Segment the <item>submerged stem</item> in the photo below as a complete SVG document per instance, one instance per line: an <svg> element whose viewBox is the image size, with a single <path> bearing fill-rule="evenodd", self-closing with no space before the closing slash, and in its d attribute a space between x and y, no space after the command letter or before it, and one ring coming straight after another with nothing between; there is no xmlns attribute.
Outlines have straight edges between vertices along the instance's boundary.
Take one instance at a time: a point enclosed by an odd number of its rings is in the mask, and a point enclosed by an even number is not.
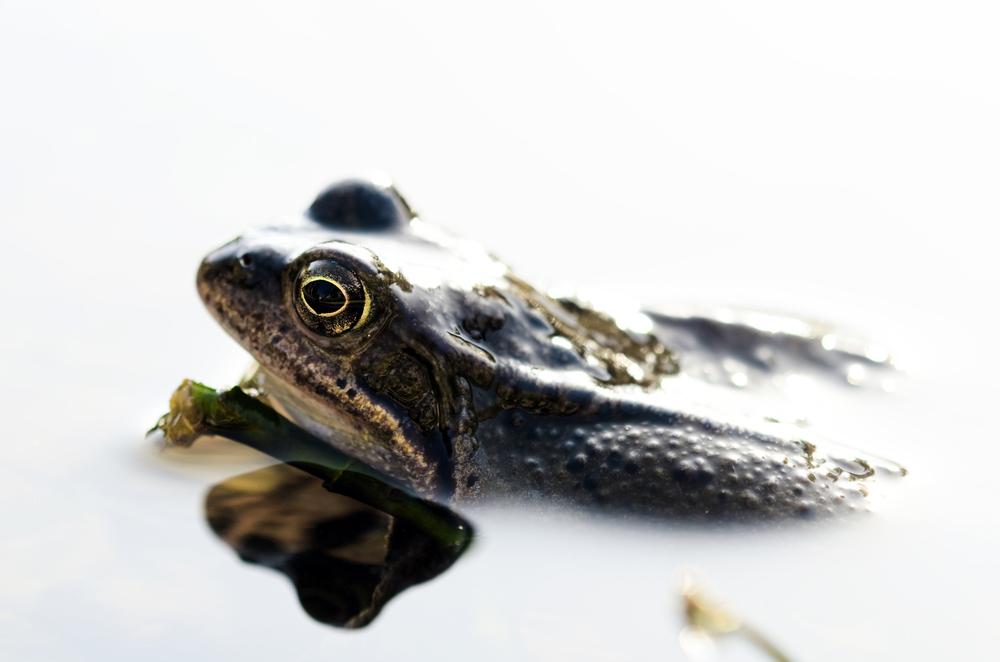
<svg viewBox="0 0 1000 662"><path fill-rule="evenodd" d="M422 498L390 476L344 453L305 430L237 387L226 390L217 390L192 380L185 380L171 396L170 412L164 415L153 429L162 431L166 443L187 448L202 436L221 436L245 445L322 479L327 490L356 500L416 526L443 546L468 545L473 535L471 527L444 506Z"/></svg>

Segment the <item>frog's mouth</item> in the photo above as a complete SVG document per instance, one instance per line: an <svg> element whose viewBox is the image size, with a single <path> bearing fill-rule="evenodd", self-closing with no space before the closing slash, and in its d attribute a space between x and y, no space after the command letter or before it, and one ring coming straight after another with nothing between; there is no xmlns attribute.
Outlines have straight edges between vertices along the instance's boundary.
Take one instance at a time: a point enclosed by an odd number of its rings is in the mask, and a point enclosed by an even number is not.
<svg viewBox="0 0 1000 662"><path fill-rule="evenodd" d="M355 420L349 417L341 410L334 408L324 408L312 398L303 397L301 391L279 377L256 364L241 384L244 388L250 388L280 414L316 436L374 466L385 467L396 463L392 452L380 445L366 440L370 435L367 430L359 428ZM406 476L396 472L393 476L405 481Z"/></svg>
<svg viewBox="0 0 1000 662"><path fill-rule="evenodd" d="M428 443L406 414L375 395L364 381L354 374L349 357L331 355L320 348L305 335L290 316L283 293L284 271L291 260L272 247L273 242L254 241L254 236L244 236L211 253L203 262L197 276L198 291L208 310L224 329L246 349L261 366L264 382L260 385L296 423L345 452L386 472L427 497L440 498L451 492L445 457Z"/></svg>

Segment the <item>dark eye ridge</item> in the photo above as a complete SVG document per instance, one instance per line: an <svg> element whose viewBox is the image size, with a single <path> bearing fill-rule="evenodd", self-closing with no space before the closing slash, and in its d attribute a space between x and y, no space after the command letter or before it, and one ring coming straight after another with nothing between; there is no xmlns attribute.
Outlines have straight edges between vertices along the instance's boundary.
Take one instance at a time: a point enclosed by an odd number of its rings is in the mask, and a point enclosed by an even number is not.
<svg viewBox="0 0 1000 662"><path fill-rule="evenodd" d="M307 304L317 315L328 315L338 313L346 307L347 299L344 289L339 285L329 280L317 279L306 284L303 288L303 296Z"/></svg>

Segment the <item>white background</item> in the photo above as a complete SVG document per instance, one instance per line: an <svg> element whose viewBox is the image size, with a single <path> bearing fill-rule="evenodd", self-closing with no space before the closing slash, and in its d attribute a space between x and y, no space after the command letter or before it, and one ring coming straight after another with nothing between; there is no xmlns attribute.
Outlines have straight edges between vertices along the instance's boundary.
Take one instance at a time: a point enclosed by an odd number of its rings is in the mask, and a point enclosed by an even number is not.
<svg viewBox="0 0 1000 662"><path fill-rule="evenodd" d="M1000 541L996 500L996 229L1000 208L1000 24L990 3L792 2L616 3L508 2L485 10L465 3L2 3L0 7L0 195L4 436L0 448L0 647L17 659L246 659L387 658L679 659L677 607L669 592L673 568L691 563L799 660L984 658L995 654ZM824 413L831 425L910 467L912 474L888 507L860 525L776 534L614 529L485 515L483 544L444 578L399 597L368 631L348 635L307 621L283 577L242 564L207 531L199 513L207 472L171 473L144 456L142 436L183 376L221 385L238 375L246 358L201 309L192 282L200 257L244 229L305 208L324 185L340 177L375 172L390 174L420 213L480 242L535 282L607 289L649 303L683 301L765 307L831 320L902 346L917 370L901 390ZM720 659L760 659L732 645Z"/></svg>

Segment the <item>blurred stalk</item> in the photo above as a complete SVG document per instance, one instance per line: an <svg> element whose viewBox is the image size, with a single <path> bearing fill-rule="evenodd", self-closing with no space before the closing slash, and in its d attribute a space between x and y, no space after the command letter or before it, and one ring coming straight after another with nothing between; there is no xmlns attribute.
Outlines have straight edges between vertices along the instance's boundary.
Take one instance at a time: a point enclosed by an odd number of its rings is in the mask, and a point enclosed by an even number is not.
<svg viewBox="0 0 1000 662"><path fill-rule="evenodd" d="M759 632L743 622L741 618L728 609L708 600L701 594L699 585L689 573L685 573L682 582L681 594L684 601L685 614L689 627L693 628L709 638L718 638L729 635L739 636L758 648L776 662L793 662L790 658Z"/></svg>

